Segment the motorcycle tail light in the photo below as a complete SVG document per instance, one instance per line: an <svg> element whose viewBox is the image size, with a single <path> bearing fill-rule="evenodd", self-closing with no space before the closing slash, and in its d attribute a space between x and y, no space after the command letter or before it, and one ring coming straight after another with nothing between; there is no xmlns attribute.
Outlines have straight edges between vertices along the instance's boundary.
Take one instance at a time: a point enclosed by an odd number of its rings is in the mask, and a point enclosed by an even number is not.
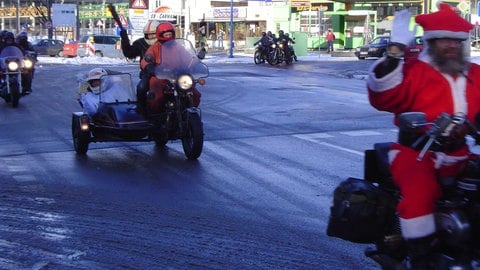
<svg viewBox="0 0 480 270"><path fill-rule="evenodd" d="M84 115L80 117L80 127L82 131L88 131L89 129L89 119L87 115Z"/></svg>
<svg viewBox="0 0 480 270"><path fill-rule="evenodd" d="M28 59L24 59L23 65L24 63L24 68L29 69L33 68L33 62L32 60L27 58Z"/></svg>
<svg viewBox="0 0 480 270"><path fill-rule="evenodd" d="M16 71L18 70L20 65L19 64L17 61L13 60L7 62L7 67L9 71Z"/></svg>
<svg viewBox="0 0 480 270"><path fill-rule="evenodd" d="M193 80L191 76L187 75L181 75L178 79L177 83L180 89L185 90L186 90L190 89L193 85Z"/></svg>

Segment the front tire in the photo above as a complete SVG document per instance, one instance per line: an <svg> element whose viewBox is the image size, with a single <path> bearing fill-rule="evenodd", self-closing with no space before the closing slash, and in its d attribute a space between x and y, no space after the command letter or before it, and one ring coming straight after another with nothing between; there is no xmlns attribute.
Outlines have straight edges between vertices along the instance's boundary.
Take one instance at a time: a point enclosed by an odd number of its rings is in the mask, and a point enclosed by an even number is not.
<svg viewBox="0 0 480 270"><path fill-rule="evenodd" d="M87 153L89 146L89 142L90 136L89 132L85 132L81 131L79 118L73 117L72 118L72 136L74 148L77 154L81 155L85 155Z"/></svg>
<svg viewBox="0 0 480 270"><path fill-rule="evenodd" d="M261 57L262 53L258 50L256 50L254 54L254 63L256 64L260 64L264 62L264 61Z"/></svg>
<svg viewBox="0 0 480 270"><path fill-rule="evenodd" d="M202 123L199 115L195 113L188 113L188 119L187 124L185 132L182 137L182 144L184 152L186 156L189 160L196 160L201 154L203 147L203 136L204 138L203 129L203 123Z"/></svg>

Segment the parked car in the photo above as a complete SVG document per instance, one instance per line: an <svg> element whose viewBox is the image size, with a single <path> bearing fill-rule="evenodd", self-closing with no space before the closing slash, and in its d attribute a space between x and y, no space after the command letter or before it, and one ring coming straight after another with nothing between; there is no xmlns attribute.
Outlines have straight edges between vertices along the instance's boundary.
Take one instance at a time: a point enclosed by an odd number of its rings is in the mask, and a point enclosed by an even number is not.
<svg viewBox="0 0 480 270"><path fill-rule="evenodd" d="M472 39L471 42L471 47L475 48L476 49L480 49L480 39Z"/></svg>
<svg viewBox="0 0 480 270"><path fill-rule="evenodd" d="M414 59L416 59L421 51L423 50L423 37L421 36L416 36L405 50L404 59L406 61L408 61Z"/></svg>
<svg viewBox="0 0 480 270"><path fill-rule="evenodd" d="M63 48L64 42L60 40L52 39L39 39L32 41L32 45L35 51L38 55L48 55L54 57L54 56L58 56L63 57Z"/></svg>
<svg viewBox="0 0 480 270"><path fill-rule="evenodd" d="M63 55L66 57L76 57L77 55L78 46L78 42L72 41L74 42L64 43L63 48Z"/></svg>
<svg viewBox="0 0 480 270"><path fill-rule="evenodd" d="M390 38L389 36L380 36L375 38L370 42L364 46L360 46L356 48L354 53L357 58L361 60L363 60L369 57L381 57L385 55Z"/></svg>
<svg viewBox="0 0 480 270"><path fill-rule="evenodd" d="M82 57L89 56L88 50L89 50L87 40L93 40L94 48L94 55L100 57L124 58L121 48L121 40L119 36L109 35L94 34L92 35L86 35L82 36L78 42L78 45L76 51L76 55Z"/></svg>

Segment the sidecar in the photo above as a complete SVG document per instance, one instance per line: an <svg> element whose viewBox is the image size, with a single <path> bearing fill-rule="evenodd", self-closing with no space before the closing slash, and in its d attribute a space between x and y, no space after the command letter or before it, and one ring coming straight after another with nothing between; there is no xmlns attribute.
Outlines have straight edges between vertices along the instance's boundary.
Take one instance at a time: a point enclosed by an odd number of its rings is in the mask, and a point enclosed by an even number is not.
<svg viewBox="0 0 480 270"><path fill-rule="evenodd" d="M150 141L154 140L165 145L166 140L166 136L160 126L155 124L155 121L149 121L141 114L136 111L137 106L136 93L130 74L108 71L108 74L101 77L100 94L94 95L98 100L98 110L93 114L89 114L84 111L72 113L72 135L74 148L77 153L82 155L87 153L90 142L125 141Z"/></svg>

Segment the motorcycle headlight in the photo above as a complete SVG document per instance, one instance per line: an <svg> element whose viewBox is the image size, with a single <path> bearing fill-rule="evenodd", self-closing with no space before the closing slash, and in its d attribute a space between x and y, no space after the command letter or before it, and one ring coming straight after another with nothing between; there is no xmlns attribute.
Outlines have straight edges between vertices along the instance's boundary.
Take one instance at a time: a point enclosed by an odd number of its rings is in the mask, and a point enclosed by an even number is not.
<svg viewBox="0 0 480 270"><path fill-rule="evenodd" d="M28 59L24 59L23 65L24 63L24 68L29 69L31 69L33 66L33 62L32 60L27 58Z"/></svg>
<svg viewBox="0 0 480 270"><path fill-rule="evenodd" d="M283 44L279 44L279 47L282 48L283 48Z"/></svg>
<svg viewBox="0 0 480 270"><path fill-rule="evenodd" d="M17 71L19 68L19 63L16 61L10 61L7 63L7 67L9 71Z"/></svg>
<svg viewBox="0 0 480 270"><path fill-rule="evenodd" d="M272 44L271 47L274 48L276 47L276 44Z"/></svg>
<svg viewBox="0 0 480 270"><path fill-rule="evenodd" d="M187 75L183 75L179 77L177 82L179 87L183 90L187 90L191 88L193 85L193 80L191 76Z"/></svg>

